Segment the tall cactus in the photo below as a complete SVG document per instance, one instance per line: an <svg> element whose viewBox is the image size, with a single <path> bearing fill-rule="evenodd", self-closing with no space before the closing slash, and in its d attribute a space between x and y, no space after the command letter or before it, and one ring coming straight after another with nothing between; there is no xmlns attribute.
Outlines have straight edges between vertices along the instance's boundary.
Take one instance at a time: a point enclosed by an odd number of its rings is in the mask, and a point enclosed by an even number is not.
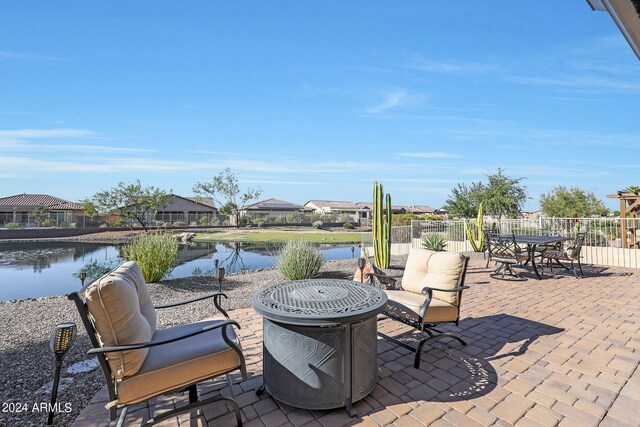
<svg viewBox="0 0 640 427"><path fill-rule="evenodd" d="M479 205L477 218L475 222L475 230L471 228L469 223L465 221L465 226L466 230L467 238L470 242L475 253L476 252L485 252L485 246L483 226L483 206L481 202Z"/></svg>
<svg viewBox="0 0 640 427"><path fill-rule="evenodd" d="M386 194L386 213L383 208L383 199L385 198L382 184L374 181L373 202L373 213L372 230L375 264L380 268L388 268L390 263L391 239L391 223L392 215L391 198L390 194Z"/></svg>

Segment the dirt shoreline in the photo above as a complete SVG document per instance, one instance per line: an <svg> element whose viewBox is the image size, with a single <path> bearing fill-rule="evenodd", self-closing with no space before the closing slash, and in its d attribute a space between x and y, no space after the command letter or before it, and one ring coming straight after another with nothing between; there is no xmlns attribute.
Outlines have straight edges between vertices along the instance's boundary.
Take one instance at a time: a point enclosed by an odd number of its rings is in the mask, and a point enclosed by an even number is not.
<svg viewBox="0 0 640 427"><path fill-rule="evenodd" d="M78 324L78 336L64 362L64 369L75 363L89 359L86 353L90 346L88 338L73 303L64 296L57 296L0 302L0 324L5 325L0 331L0 391L0 402L27 404L31 407L35 403L48 402L50 396L45 393L37 394L38 389L53 379L54 360L49 345L49 335L56 324L70 321ZM261 287L286 280L277 269L269 268L228 274L223 283L223 291L228 297L222 304L226 310L250 307L252 294ZM97 369L90 372L64 376L72 378L72 383L59 393L58 401L71 404L71 412L56 414L55 425L69 426L104 383L103 373ZM184 300L216 291L218 286L213 277L201 276L166 280L148 286L155 304L160 304ZM158 327L163 328L201 319L216 314L211 301L205 300L187 306L170 308L158 312ZM40 426L45 423L46 414L29 411L18 413L0 413L0 425ZM355 259L326 261L321 271L321 277L351 279L357 267ZM391 276L400 277L406 257L392 257L392 268L387 271Z"/></svg>

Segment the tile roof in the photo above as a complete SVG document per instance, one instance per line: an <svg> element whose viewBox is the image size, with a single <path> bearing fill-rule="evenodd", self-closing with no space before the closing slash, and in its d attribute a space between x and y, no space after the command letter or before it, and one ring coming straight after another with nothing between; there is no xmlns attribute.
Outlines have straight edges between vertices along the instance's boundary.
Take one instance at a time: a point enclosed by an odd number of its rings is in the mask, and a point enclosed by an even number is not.
<svg viewBox="0 0 640 427"><path fill-rule="evenodd" d="M31 207L43 206L50 209L59 210L82 210L82 206L79 204L55 197L43 194L25 194L27 193L0 198L0 206L33 206Z"/></svg>
<svg viewBox="0 0 640 427"><path fill-rule="evenodd" d="M360 209L363 207L359 204L348 201L339 201L317 200L309 200L306 204L311 203L319 207L325 207L334 208L341 209L339 208L348 209Z"/></svg>
<svg viewBox="0 0 640 427"><path fill-rule="evenodd" d="M244 206L243 209L248 210L297 210L299 211L308 209L301 205L285 201L273 198L270 198L256 203Z"/></svg>

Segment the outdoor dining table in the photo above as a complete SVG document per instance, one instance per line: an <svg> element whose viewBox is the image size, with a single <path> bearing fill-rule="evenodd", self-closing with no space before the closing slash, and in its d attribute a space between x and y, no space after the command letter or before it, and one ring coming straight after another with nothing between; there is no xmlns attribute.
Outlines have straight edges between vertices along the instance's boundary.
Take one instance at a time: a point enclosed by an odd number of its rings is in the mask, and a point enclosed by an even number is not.
<svg viewBox="0 0 640 427"><path fill-rule="evenodd" d="M537 236L525 235L515 235L515 242L521 244L526 244L527 246L530 261L535 274L539 281L542 277L537 268L534 255L538 245L551 245L571 240L571 237L542 235Z"/></svg>
<svg viewBox="0 0 640 427"><path fill-rule="evenodd" d="M256 393L261 394L266 390L274 399L294 407L316 410L345 407L350 416L357 416L352 404L368 395L376 385L378 377L377 352L377 316L386 306L387 298L384 291L363 283L337 279L309 279L281 283L265 287L255 292L252 298L253 309L263 316L263 383Z"/></svg>

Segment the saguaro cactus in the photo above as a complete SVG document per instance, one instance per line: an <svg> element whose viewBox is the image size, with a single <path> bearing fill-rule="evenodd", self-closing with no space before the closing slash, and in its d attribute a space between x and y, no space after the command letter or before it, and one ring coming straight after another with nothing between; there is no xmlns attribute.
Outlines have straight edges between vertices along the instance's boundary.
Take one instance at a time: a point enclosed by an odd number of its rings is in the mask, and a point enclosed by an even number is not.
<svg viewBox="0 0 640 427"><path fill-rule="evenodd" d="M383 200L385 197L382 184L374 181L373 202L373 213L372 230L375 264L380 268L388 268L390 262L391 240L391 223L392 215L391 198L390 194L386 194L386 213L383 207Z"/></svg>
<svg viewBox="0 0 640 427"><path fill-rule="evenodd" d="M471 228L468 222L464 224L466 229L467 238L471 244L474 251L477 252L485 252L485 246L483 226L483 205L481 202L479 205L477 218L475 222L475 229Z"/></svg>

